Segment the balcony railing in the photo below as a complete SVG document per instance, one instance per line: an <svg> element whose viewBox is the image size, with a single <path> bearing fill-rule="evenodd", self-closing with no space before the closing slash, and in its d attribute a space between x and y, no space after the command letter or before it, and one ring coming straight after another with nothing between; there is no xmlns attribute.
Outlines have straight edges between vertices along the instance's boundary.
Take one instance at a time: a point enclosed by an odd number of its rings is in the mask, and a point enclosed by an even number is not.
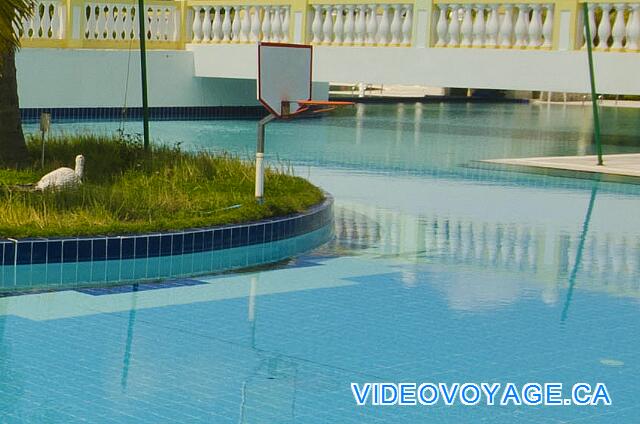
<svg viewBox="0 0 640 424"><path fill-rule="evenodd" d="M334 3L324 0L263 0L250 2L245 0L146 0L145 7L147 47L151 49L184 49L186 44L251 43L262 41L308 43L325 46L476 48L539 50L577 50L585 47L582 6L578 1L556 0L525 0L515 3L487 0L479 3L468 0L435 0L431 2L394 0L366 2L359 0L344 0ZM136 0L105 1L71 0L38 0L32 17L24 20L20 33L23 47L115 49L135 48L139 39L138 4ZM594 46L597 51L640 52L640 0L625 0L614 3L597 3L588 1L588 14Z"/></svg>

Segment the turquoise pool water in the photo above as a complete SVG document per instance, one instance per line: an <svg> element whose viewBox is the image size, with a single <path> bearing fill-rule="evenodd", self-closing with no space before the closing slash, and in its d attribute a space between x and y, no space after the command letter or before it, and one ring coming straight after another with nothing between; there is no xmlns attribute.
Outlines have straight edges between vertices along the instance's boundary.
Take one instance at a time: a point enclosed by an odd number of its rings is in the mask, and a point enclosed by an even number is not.
<svg viewBox="0 0 640 424"><path fill-rule="evenodd" d="M45 293L0 298L0 422L98 422L371 423L477 423L637 422L640 415L638 334L640 311L640 186L481 169L472 166L477 159L591 153L590 109L519 105L368 105L327 118L271 125L266 134L270 162L289 167L333 193L336 199L336 239L331 244L278 266L158 286ZM350 387L350 382L524 383L562 382L567 389L576 382L606 383L612 406L462 406L459 401L453 406L356 406ZM255 121L199 122L153 122L151 131L165 143L182 142L182 148L224 150L250 156L255 144ZM640 110L604 109L605 152L640 151ZM60 132L81 129L112 131L118 123L58 124Z"/></svg>

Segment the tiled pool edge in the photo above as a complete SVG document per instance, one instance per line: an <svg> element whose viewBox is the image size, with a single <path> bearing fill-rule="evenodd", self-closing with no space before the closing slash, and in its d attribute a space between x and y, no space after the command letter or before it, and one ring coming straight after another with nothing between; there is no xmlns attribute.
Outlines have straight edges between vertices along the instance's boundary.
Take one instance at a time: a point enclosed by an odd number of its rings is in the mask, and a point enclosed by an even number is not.
<svg viewBox="0 0 640 424"><path fill-rule="evenodd" d="M190 229L166 233L151 233L137 235L0 240L0 291L24 290L45 288L110 285L122 282L155 280L163 278L192 276L226 271L276 262L314 248L328 241L333 235L333 198L329 194L323 202L302 213L242 224Z"/></svg>

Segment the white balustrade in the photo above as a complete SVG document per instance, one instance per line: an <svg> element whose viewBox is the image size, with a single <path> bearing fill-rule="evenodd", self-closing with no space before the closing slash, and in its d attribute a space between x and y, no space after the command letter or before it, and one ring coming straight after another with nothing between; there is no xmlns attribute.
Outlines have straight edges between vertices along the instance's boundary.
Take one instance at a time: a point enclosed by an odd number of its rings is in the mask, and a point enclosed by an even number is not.
<svg viewBox="0 0 640 424"><path fill-rule="evenodd" d="M49 1L36 1L34 8L34 12L31 17L23 19L22 24L22 28L19 32L22 39L35 40L57 40L64 39L66 34L66 3L62 0L53 0Z"/></svg>
<svg viewBox="0 0 640 424"><path fill-rule="evenodd" d="M515 48L530 49L551 48L552 44L554 7L552 3L528 4L478 4L466 3L462 5L439 3L434 23L436 36L435 47L451 47L500 48L504 49Z"/></svg>
<svg viewBox="0 0 640 424"><path fill-rule="evenodd" d="M245 5L238 6L220 5L194 6L192 40L195 43L252 43L261 41L286 42L290 39L289 33L290 27L290 6L275 6L267 5L263 6Z"/></svg>
<svg viewBox="0 0 640 424"><path fill-rule="evenodd" d="M626 51L635 52L639 50L640 40L640 4L636 3L631 4L619 3L588 3L588 18L591 32L592 44L595 49L601 51ZM586 48L586 37L582 37L582 47ZM585 18L582 16L583 23Z"/></svg>
<svg viewBox="0 0 640 424"><path fill-rule="evenodd" d="M381 4L371 4L325 5L315 4L310 7L311 23L309 38L313 44L318 44L336 46L402 46L410 46L411 42L413 23L412 5L392 4L379 3Z"/></svg>
<svg viewBox="0 0 640 424"><path fill-rule="evenodd" d="M88 3L84 8L84 38L88 40L115 41L129 41L139 38L138 10L137 5L113 3ZM173 5L148 5L145 10L146 20L146 37L149 41L168 42L178 41L180 36L180 27L179 10ZM197 27L194 20L192 29L194 33L199 32L201 39L204 35L202 26Z"/></svg>

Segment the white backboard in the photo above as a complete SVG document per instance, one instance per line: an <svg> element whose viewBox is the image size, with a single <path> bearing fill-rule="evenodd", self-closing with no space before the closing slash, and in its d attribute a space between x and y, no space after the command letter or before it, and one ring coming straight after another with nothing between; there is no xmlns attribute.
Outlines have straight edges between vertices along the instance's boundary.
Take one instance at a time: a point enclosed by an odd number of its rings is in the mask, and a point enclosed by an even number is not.
<svg viewBox="0 0 640 424"><path fill-rule="evenodd" d="M282 101L311 100L312 64L312 49L311 45L271 43L262 42L258 46L258 100L272 113L279 117L283 116Z"/></svg>

